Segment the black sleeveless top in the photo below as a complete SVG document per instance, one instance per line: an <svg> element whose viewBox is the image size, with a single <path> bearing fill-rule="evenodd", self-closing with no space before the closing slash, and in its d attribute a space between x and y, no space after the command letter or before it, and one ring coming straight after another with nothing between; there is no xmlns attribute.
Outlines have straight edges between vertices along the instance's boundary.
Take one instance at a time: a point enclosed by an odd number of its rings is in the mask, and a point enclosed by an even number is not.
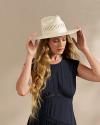
<svg viewBox="0 0 100 125"><path fill-rule="evenodd" d="M79 60L77 60L68 58L66 59L62 59L59 63L55 64L51 64L51 77L47 80L46 87L43 91L42 94L43 101L42 101L40 110L39 111L38 118L37 120L33 120L33 119L29 117L27 124L28 125L77 125L76 122L73 109L73 97L75 93L76 89L76 79L77 69L79 62Z"/></svg>

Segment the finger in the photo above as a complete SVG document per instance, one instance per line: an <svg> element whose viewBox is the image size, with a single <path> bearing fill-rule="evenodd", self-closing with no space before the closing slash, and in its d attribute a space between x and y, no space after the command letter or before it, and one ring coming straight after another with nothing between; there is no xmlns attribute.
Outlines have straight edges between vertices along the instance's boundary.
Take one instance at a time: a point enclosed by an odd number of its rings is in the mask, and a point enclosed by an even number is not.
<svg viewBox="0 0 100 125"><path fill-rule="evenodd" d="M30 35L28 36L32 35L36 35L38 33L36 32L32 32L28 34Z"/></svg>
<svg viewBox="0 0 100 125"><path fill-rule="evenodd" d="M28 38L26 44L27 48L30 44L33 44L31 38Z"/></svg>
<svg viewBox="0 0 100 125"><path fill-rule="evenodd" d="M30 36L29 35L27 42L27 46L31 44L35 44L34 41L34 39Z"/></svg>
<svg viewBox="0 0 100 125"><path fill-rule="evenodd" d="M80 37L81 35L81 30L77 31L77 36Z"/></svg>
<svg viewBox="0 0 100 125"><path fill-rule="evenodd" d="M39 44L37 40L35 40L35 46L39 46L37 45Z"/></svg>
<svg viewBox="0 0 100 125"><path fill-rule="evenodd" d="M33 32L30 34L34 35L37 35L37 32Z"/></svg>
<svg viewBox="0 0 100 125"><path fill-rule="evenodd" d="M81 31L80 30L77 34L77 42L79 45L79 41L83 40L82 39Z"/></svg>
<svg viewBox="0 0 100 125"><path fill-rule="evenodd" d="M28 39L31 39L31 41L33 37L34 38L37 34L37 32L32 32L31 34L30 32Z"/></svg>
<svg viewBox="0 0 100 125"><path fill-rule="evenodd" d="M32 34L31 32L31 37L34 38L36 38L37 34L37 32L33 32Z"/></svg>
<svg viewBox="0 0 100 125"><path fill-rule="evenodd" d="M34 44L37 39L35 38L37 38L35 34L33 37L32 35L32 40Z"/></svg>
<svg viewBox="0 0 100 125"><path fill-rule="evenodd" d="M80 33L83 38L84 38L84 36L82 31L82 29Z"/></svg>
<svg viewBox="0 0 100 125"><path fill-rule="evenodd" d="M83 42L84 40L84 36L82 31L82 29L77 37L79 37L79 40L80 38Z"/></svg>
<svg viewBox="0 0 100 125"><path fill-rule="evenodd" d="M77 31L77 35L80 37L83 37L83 33L82 30L78 30L80 31Z"/></svg>
<svg viewBox="0 0 100 125"><path fill-rule="evenodd" d="M32 41L32 37L30 35L27 40L28 41Z"/></svg>

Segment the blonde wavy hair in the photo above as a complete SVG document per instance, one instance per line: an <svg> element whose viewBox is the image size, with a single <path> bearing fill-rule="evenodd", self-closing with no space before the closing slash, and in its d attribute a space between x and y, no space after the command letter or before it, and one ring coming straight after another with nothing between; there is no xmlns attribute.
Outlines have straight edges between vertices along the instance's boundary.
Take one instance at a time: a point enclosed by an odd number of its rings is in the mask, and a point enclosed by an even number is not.
<svg viewBox="0 0 100 125"><path fill-rule="evenodd" d="M39 109L40 109L41 105L42 97L41 99L41 94L42 90L46 87L46 83L47 79L51 76L50 64L51 58L52 53L48 44L48 42L50 38L46 38L48 39L44 39L40 40L37 50L35 57L32 61L31 76L32 74L32 83L30 85L30 92L32 95L32 109L31 116L35 119L37 118ZM66 46L64 51L62 55L63 58L74 58L72 59L77 58L78 60L79 56L79 55L75 48L75 46L73 40L70 36L71 35L66 35Z"/></svg>

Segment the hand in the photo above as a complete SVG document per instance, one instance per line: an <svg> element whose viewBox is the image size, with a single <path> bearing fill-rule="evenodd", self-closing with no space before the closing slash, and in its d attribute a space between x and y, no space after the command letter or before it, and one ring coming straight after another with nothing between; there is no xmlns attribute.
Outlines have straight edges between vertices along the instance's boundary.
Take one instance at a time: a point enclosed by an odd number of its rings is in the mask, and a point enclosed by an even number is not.
<svg viewBox="0 0 100 125"><path fill-rule="evenodd" d="M80 31L77 31L77 43L76 40L73 38L72 38L74 43L75 43L76 46L79 50L84 51L85 49L89 49L88 48L86 41L82 32L82 30L78 30Z"/></svg>
<svg viewBox="0 0 100 125"><path fill-rule="evenodd" d="M33 58L34 57L38 46L38 41L34 38L36 38L36 32L32 33L31 33L27 40L26 44L26 48L29 55Z"/></svg>

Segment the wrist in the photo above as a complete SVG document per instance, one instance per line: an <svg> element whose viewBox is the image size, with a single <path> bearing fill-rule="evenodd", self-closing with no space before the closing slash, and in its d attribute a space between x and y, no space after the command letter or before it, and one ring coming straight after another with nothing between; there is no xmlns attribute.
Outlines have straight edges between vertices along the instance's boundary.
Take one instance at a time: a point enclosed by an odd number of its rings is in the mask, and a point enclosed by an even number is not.
<svg viewBox="0 0 100 125"><path fill-rule="evenodd" d="M34 56L28 53L27 52L26 58L30 59L31 61L34 57Z"/></svg>
<svg viewBox="0 0 100 125"><path fill-rule="evenodd" d="M83 52L89 51L89 48L88 47L84 47L80 50Z"/></svg>
<svg viewBox="0 0 100 125"><path fill-rule="evenodd" d="M33 57L31 55L27 54L26 57L25 63L28 64L32 64L32 61Z"/></svg>
<svg viewBox="0 0 100 125"><path fill-rule="evenodd" d="M81 51L85 54L90 52L89 48L86 48Z"/></svg>

